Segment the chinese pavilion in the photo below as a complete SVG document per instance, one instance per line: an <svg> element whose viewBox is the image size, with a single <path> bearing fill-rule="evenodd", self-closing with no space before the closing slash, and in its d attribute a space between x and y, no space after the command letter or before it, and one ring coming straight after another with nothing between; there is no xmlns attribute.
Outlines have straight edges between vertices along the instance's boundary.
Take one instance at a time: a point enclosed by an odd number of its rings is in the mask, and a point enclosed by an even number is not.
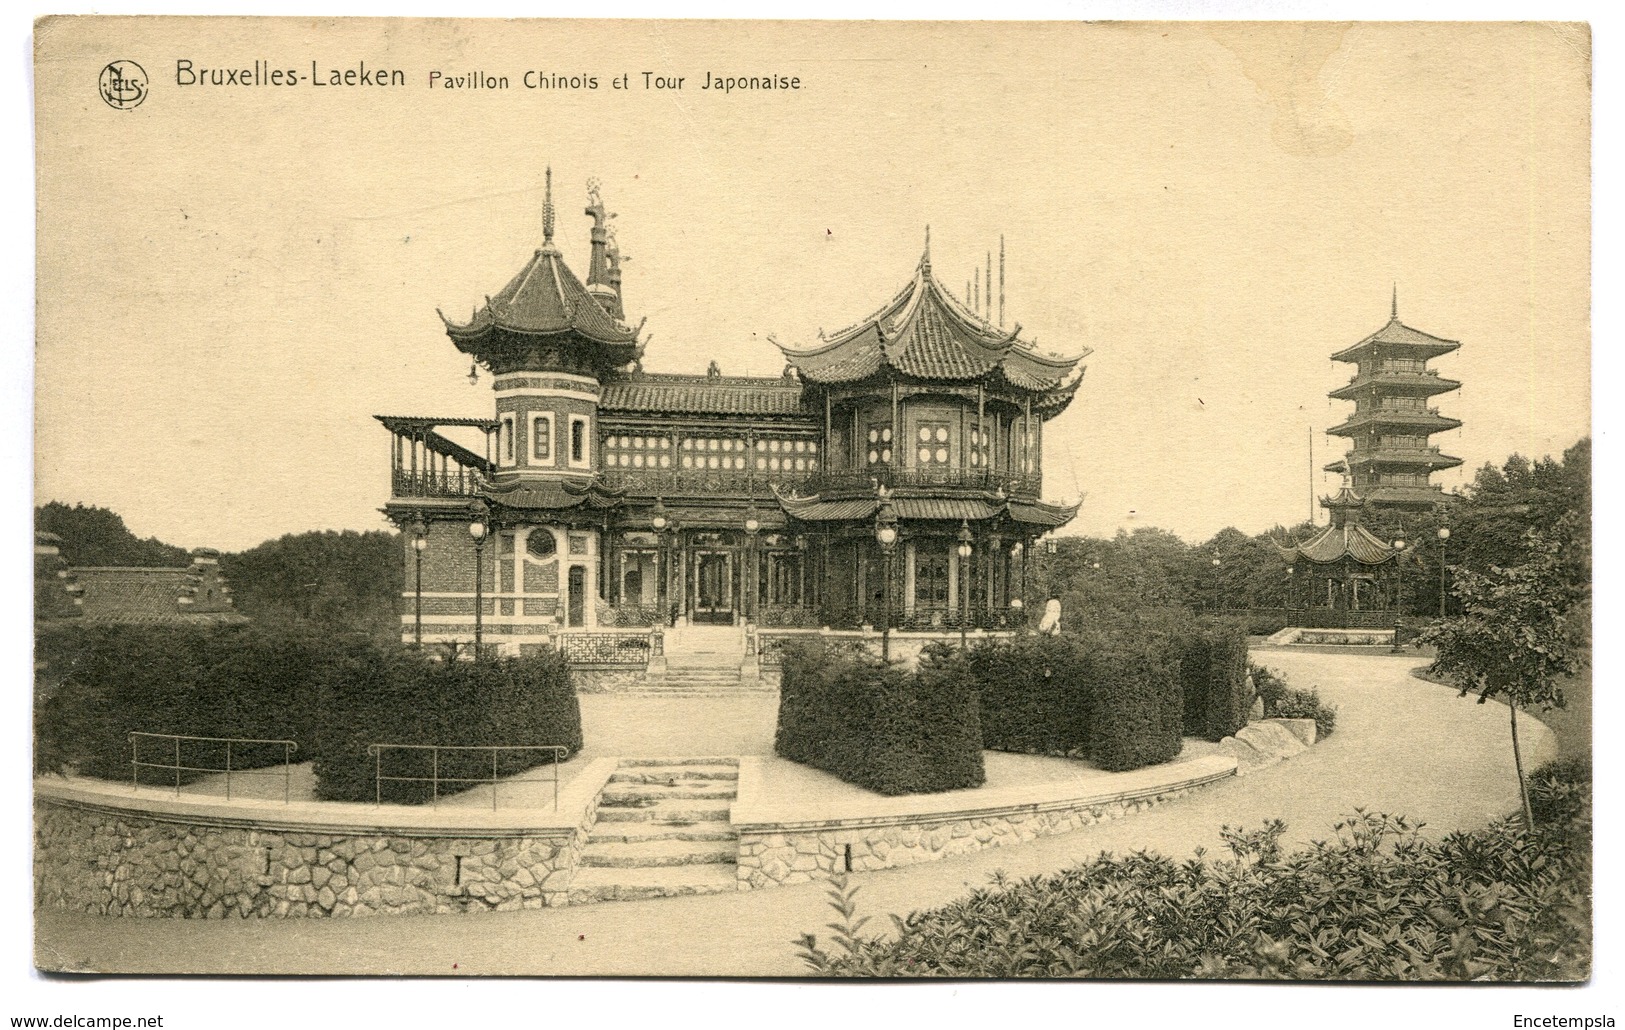
<svg viewBox="0 0 1625 1030"><path fill-rule="evenodd" d="M1342 487L1337 496L1321 498L1320 504L1330 513L1330 524L1310 541L1280 548L1283 558L1290 563L1294 575L1300 567L1304 571L1300 581L1307 584L1306 608L1323 607L1336 613L1385 608L1376 571L1391 561L1397 553L1393 546L1377 537L1360 524L1360 513L1368 502L1353 490L1346 475Z"/></svg>
<svg viewBox="0 0 1625 1030"><path fill-rule="evenodd" d="M891 625L912 628L1009 625L1022 617L1025 556L1037 537L1070 521L1077 509L1041 500L1042 425L1066 409L1082 380L1081 358L1047 355L954 298L932 274L928 245L911 279L878 312L803 349L779 344L788 365L777 377L724 377L714 361L703 376L642 372L640 330L626 320L618 247L596 185L589 182L590 256L585 284L569 268L556 245L549 170L542 245L514 278L461 322L442 317L452 342L493 379L493 418L377 417L393 435L391 497L383 512L404 531L409 613L403 619L405 639L469 640L478 621L486 640L512 651L548 642L556 632L611 626L698 623L832 626Z"/></svg>
<svg viewBox="0 0 1625 1030"><path fill-rule="evenodd" d="M1440 486L1429 482L1433 472L1462 465L1462 461L1429 444L1430 435L1461 427L1460 421L1444 416L1428 402L1431 397L1458 389L1461 383L1440 377L1427 363L1430 359L1459 350L1459 342L1442 339L1408 327L1397 319L1397 287L1389 321L1384 327L1354 345L1332 355L1334 361L1356 364L1357 372L1346 385L1330 392L1332 399L1355 401L1355 412L1342 423L1327 430L1330 434L1350 438L1353 447L1343 458L1326 466L1327 471L1350 474L1353 486L1373 508L1424 510L1447 500Z"/></svg>

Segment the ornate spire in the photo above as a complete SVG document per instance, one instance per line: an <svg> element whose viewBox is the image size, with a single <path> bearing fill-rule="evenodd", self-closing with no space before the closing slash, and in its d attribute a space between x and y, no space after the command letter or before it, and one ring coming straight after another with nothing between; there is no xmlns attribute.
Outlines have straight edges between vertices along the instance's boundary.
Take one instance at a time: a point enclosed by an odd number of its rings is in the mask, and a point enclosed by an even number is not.
<svg viewBox="0 0 1625 1030"><path fill-rule="evenodd" d="M924 249L921 261L921 267L925 274L929 276L931 267L930 252L930 228L928 223L925 228L925 236Z"/></svg>
<svg viewBox="0 0 1625 1030"><path fill-rule="evenodd" d="M1393 285L1391 312L1391 319L1397 322L1397 280Z"/></svg>
<svg viewBox="0 0 1625 1030"><path fill-rule="evenodd" d="M554 230L554 207L551 195L551 169L548 165L545 174L545 185L543 213L544 248L552 246L552 242Z"/></svg>

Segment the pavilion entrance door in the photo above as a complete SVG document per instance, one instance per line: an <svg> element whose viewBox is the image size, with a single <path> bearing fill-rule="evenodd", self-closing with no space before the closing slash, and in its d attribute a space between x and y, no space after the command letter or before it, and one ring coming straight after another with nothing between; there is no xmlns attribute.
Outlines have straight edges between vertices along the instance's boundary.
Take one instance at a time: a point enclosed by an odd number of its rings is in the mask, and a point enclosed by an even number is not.
<svg viewBox="0 0 1625 1030"><path fill-rule="evenodd" d="M699 623L732 625L735 620L735 604L733 554L729 551L700 550L695 552L695 591L694 621Z"/></svg>

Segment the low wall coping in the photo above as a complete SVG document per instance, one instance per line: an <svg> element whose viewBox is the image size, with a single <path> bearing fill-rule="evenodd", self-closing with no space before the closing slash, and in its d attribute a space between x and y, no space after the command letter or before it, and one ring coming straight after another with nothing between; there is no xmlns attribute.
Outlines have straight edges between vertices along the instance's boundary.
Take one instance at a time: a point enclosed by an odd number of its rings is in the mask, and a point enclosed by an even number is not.
<svg viewBox="0 0 1625 1030"><path fill-rule="evenodd" d="M760 757L740 758L738 799L732 809L731 822L739 833L765 833L856 828L956 821L1078 808L1180 791L1236 775L1237 761L1229 756L1212 755L1099 777L1098 784L1068 781L989 789L961 790L934 794L891 797L879 796L833 801L809 801L797 798L764 797Z"/></svg>
<svg viewBox="0 0 1625 1030"><path fill-rule="evenodd" d="M86 777L41 776L34 780L35 802L161 822L248 829L281 833L339 835L396 835L420 837L570 839L583 822L588 805L596 798L620 763L615 757L591 760L561 787L557 809L410 806L318 801L283 804L256 799L227 799L217 796L176 796L162 788L130 786Z"/></svg>

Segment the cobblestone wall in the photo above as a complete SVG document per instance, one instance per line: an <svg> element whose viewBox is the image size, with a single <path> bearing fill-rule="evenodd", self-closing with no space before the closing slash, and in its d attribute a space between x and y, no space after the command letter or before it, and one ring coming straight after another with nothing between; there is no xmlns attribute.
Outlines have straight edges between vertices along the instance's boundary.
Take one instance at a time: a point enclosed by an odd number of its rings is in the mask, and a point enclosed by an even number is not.
<svg viewBox="0 0 1625 1030"><path fill-rule="evenodd" d="M349 916L497 911L564 904L596 806L590 803L578 829L529 832L471 832L466 837L398 830L323 832L256 829L198 819L163 818L37 797L34 811L36 904L102 915L193 918Z"/></svg>
<svg viewBox="0 0 1625 1030"><path fill-rule="evenodd" d="M741 832L737 868L740 890L822 880L835 872L871 870L926 862L974 851L1067 832L1134 813L1192 789L1186 788L1142 797L1047 811L1022 811L966 817L931 819L928 815L891 825L765 833Z"/></svg>

